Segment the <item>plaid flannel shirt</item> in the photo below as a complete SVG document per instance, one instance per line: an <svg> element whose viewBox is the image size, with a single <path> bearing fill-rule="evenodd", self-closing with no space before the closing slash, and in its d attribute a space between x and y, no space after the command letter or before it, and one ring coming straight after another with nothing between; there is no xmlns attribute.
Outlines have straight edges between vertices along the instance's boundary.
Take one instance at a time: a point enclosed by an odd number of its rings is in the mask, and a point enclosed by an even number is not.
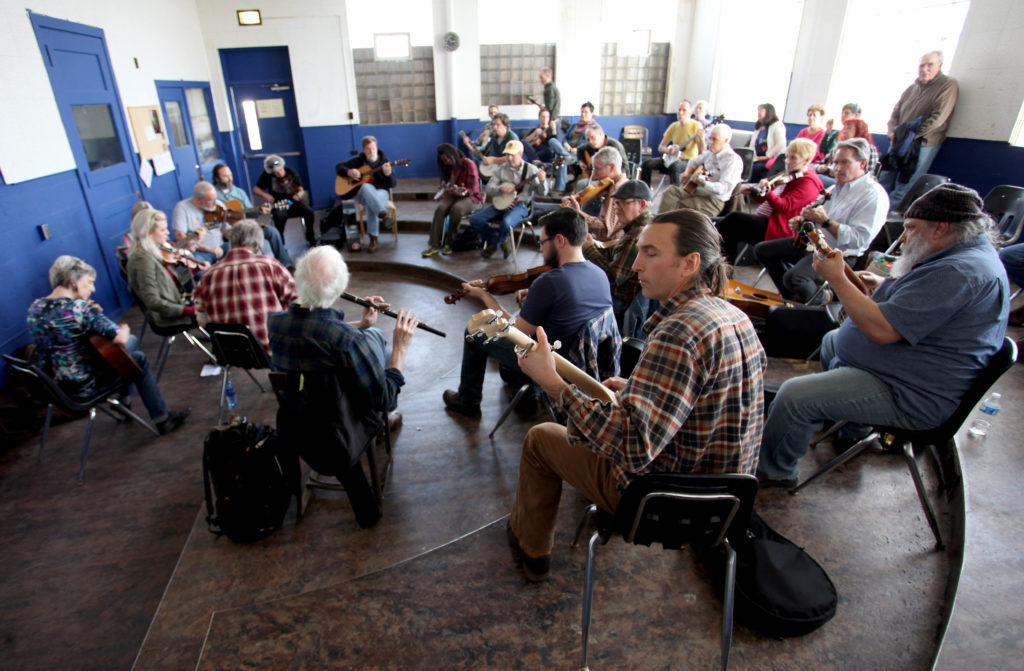
<svg viewBox="0 0 1024 671"><path fill-rule="evenodd" d="M267 316L271 313L283 311L297 296L294 279L284 266L274 258L255 254L250 249L232 248L222 260L205 271L195 291L196 310L206 315L209 321L247 324L268 353L270 352L267 328Z"/></svg>
<svg viewBox="0 0 1024 671"><path fill-rule="evenodd" d="M645 325L649 340L626 386L618 394L619 405L601 404L572 385L558 400L569 416L568 437L572 444L582 444L613 462L613 470L622 490L635 475L650 472L713 473L753 473L756 467L763 424L763 375L767 359L748 317L722 299L692 288L671 298Z"/></svg>
<svg viewBox="0 0 1024 671"><path fill-rule="evenodd" d="M623 227L623 235L613 242L602 248L595 245L584 247L584 254L587 259L604 270L609 279L613 297L628 305L633 300L640 289L639 279L632 267L638 252L637 240L645 225L653 218L649 212L645 212Z"/></svg>
<svg viewBox="0 0 1024 671"><path fill-rule="evenodd" d="M347 372L347 384L353 384L363 391L362 396L370 407L389 410L395 408L398 393L405 382L402 372L395 368L386 368L360 328L345 322L343 311L332 308L307 309L293 302L286 312L271 315L268 320L273 364L276 370L308 372L332 368Z"/></svg>
<svg viewBox="0 0 1024 671"><path fill-rule="evenodd" d="M481 188L481 184L477 167L473 161L465 157L454 171L451 181L454 185L465 187L467 191L466 197L470 198L473 203L482 204L484 197Z"/></svg>

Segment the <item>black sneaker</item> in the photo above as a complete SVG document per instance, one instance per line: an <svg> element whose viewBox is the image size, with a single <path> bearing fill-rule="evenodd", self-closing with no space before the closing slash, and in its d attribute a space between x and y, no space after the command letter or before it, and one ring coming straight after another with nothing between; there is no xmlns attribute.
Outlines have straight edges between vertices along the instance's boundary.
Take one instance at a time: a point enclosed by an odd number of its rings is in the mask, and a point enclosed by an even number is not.
<svg viewBox="0 0 1024 671"><path fill-rule="evenodd" d="M184 423L186 418L190 415L192 409L188 407L180 411L170 411L166 419L156 424L156 427L160 435L165 435L173 431Z"/></svg>
<svg viewBox="0 0 1024 671"><path fill-rule="evenodd" d="M481 417L480 405L472 405L463 401L459 396L458 392L454 390L447 390L443 392L443 400L447 409L454 411L468 417L477 419Z"/></svg>
<svg viewBox="0 0 1024 671"><path fill-rule="evenodd" d="M508 521L505 528L509 545L516 566L521 568L526 579L530 582L536 583L545 581L549 577L551 558L550 554L536 558L529 557L522 551L517 538Z"/></svg>
<svg viewBox="0 0 1024 671"><path fill-rule="evenodd" d="M796 487L800 480L796 477L792 478L770 479L758 473L756 477L760 488L770 488L768 487L791 489Z"/></svg>

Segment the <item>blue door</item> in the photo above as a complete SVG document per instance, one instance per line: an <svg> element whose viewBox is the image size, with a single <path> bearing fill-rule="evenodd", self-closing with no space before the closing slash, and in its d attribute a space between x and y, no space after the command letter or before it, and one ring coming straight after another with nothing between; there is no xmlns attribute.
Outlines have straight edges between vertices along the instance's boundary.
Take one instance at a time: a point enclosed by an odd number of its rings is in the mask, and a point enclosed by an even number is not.
<svg viewBox="0 0 1024 671"><path fill-rule="evenodd" d="M230 96L237 142L242 151L240 164L243 168L242 175L236 175L235 182L251 191L264 169L264 159L270 154L278 154L284 158L287 166L295 169L308 192L309 182L302 137L291 79L290 58L286 47L260 47L220 50L225 82Z"/></svg>
<svg viewBox="0 0 1024 671"><path fill-rule="evenodd" d="M127 129L102 30L31 13L31 19L76 163L78 179L84 194L101 252L102 259L89 259L101 275L104 268L111 281L97 281L97 300L108 309L117 308L117 314L132 303L126 284L112 279L119 276L115 250L124 231L129 227L131 208L138 199L137 163L129 141Z"/></svg>
<svg viewBox="0 0 1024 671"><path fill-rule="evenodd" d="M175 165L175 172L179 195L179 199L191 197L194 185L202 179L192 133L187 120L187 107L183 90L179 87L159 86L157 88L169 139L171 156Z"/></svg>

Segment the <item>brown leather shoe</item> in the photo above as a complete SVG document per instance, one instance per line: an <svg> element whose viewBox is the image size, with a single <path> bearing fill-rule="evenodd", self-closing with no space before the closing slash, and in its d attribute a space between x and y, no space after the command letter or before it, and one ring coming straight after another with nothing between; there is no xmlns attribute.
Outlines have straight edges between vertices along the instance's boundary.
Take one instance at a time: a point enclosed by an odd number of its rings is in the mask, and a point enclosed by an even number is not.
<svg viewBox="0 0 1024 671"><path fill-rule="evenodd" d="M403 417L401 413L397 411L392 411L388 413L387 419L388 423L388 427L390 431L395 431L402 425Z"/></svg>
<svg viewBox="0 0 1024 671"><path fill-rule="evenodd" d="M375 253L378 248L378 238L375 236L371 236L369 246L368 244L367 251L370 253Z"/></svg>

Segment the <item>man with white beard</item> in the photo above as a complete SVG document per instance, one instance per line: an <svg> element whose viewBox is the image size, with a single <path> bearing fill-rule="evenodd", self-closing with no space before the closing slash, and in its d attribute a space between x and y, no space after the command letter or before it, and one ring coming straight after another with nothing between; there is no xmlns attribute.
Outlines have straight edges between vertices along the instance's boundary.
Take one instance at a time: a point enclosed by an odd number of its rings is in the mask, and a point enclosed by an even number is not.
<svg viewBox="0 0 1024 671"><path fill-rule="evenodd" d="M991 222L982 209L982 200L974 190L951 183L938 186L917 199L906 212L903 252L888 280L864 271L858 274L873 293L864 296L845 275L843 257L814 258L813 269L831 285L849 317L839 328L825 335L820 356L823 372L791 379L782 385L768 412L761 444L758 477L763 486L796 486L799 460L806 452L811 438L827 420L921 430L937 427L950 417L975 378L1003 344L1008 308L1009 287L1005 271L986 233Z"/></svg>

